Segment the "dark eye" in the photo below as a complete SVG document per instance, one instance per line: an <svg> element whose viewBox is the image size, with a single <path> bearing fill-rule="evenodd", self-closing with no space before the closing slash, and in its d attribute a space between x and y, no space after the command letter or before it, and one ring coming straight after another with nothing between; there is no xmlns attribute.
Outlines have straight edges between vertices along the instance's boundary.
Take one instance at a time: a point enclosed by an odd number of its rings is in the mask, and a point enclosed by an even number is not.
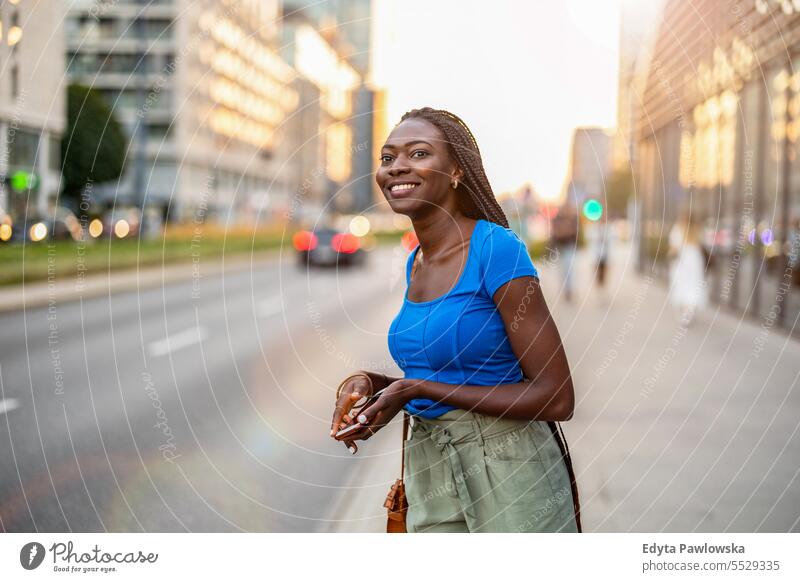
<svg viewBox="0 0 800 582"><path fill-rule="evenodd" d="M423 150L417 150L412 153L412 157L416 156L417 154L421 154L423 155L419 157L424 157L428 155L428 152L427 152Z"/></svg>
<svg viewBox="0 0 800 582"><path fill-rule="evenodd" d="M381 155L380 158L381 163L389 163L391 160L391 156L384 154L385 155Z"/></svg>

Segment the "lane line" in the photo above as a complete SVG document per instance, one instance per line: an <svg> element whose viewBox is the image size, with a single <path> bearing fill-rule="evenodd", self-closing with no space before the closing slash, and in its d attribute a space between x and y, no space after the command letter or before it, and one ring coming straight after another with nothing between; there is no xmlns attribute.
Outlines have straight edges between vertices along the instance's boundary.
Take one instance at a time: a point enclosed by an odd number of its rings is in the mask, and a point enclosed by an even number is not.
<svg viewBox="0 0 800 582"><path fill-rule="evenodd" d="M208 337L208 330L204 327L193 327L149 344L148 349L149 354L155 357L162 356L203 341Z"/></svg>
<svg viewBox="0 0 800 582"><path fill-rule="evenodd" d="M0 400L0 416L20 407L19 399L12 398Z"/></svg>

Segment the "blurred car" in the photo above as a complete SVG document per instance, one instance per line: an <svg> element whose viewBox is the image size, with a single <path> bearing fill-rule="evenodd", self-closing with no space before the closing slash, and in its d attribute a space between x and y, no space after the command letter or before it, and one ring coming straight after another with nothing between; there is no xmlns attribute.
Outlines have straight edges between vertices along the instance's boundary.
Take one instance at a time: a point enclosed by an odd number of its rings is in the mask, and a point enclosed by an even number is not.
<svg viewBox="0 0 800 582"><path fill-rule="evenodd" d="M293 245L298 254L299 263L301 266L324 265L358 265L363 264L365 257L365 251L362 247L361 240L352 234L328 227L322 227L312 230L300 230L293 237Z"/></svg>
<svg viewBox="0 0 800 582"><path fill-rule="evenodd" d="M10 241L12 236L13 230L13 222L10 216L1 209L0 210L0 242L5 242Z"/></svg>
<svg viewBox="0 0 800 582"><path fill-rule="evenodd" d="M127 208L117 207L106 212L101 219L102 228L97 229L99 232L98 236L112 237L121 239L124 238L134 238L139 236L139 230L141 222L141 212L137 207Z"/></svg>
<svg viewBox="0 0 800 582"><path fill-rule="evenodd" d="M14 222L11 228L10 240L16 242L39 242L45 240L80 240L82 236L82 231L80 223L76 216L67 208L56 207L51 214L44 216L34 213L30 213Z"/></svg>

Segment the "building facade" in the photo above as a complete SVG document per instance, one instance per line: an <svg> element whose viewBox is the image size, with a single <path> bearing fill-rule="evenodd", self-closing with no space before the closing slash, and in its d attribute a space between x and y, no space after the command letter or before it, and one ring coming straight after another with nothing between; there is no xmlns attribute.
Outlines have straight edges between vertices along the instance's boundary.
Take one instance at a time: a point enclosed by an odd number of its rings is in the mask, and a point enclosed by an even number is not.
<svg viewBox="0 0 800 582"><path fill-rule="evenodd" d="M588 198L604 201L606 182L611 172L613 156L613 132L602 128L590 127L580 127L574 130L570 160L570 173L567 185L567 196L574 204L579 205Z"/></svg>
<svg viewBox="0 0 800 582"><path fill-rule="evenodd" d="M640 201L639 268L665 276L667 270L666 241L670 228L680 214L686 211L704 227L704 244L708 255L707 282L712 299L722 307L761 319L769 327L780 325L795 331L800 307L797 285L800 215L800 159L797 142L800 137L800 18L790 2L756 0L691 2L667 0L654 49L636 130L638 157L636 166L637 196Z"/></svg>
<svg viewBox="0 0 800 582"><path fill-rule="evenodd" d="M614 141L613 166L614 170L630 170L635 163L637 140L634 133L641 106L647 74L659 21L662 12L663 0L623 0L621 5L617 115L617 125Z"/></svg>
<svg viewBox="0 0 800 582"><path fill-rule="evenodd" d="M99 89L124 126L130 140L126 158L126 172L118 182L93 189L97 202L159 208L166 217L185 220L200 215L222 221L269 218L270 208L287 206L294 185L286 165L285 123L297 106L296 72L279 56L279 0L123 0L101 4L92 0L72 0L66 22L68 74L71 81Z"/></svg>
<svg viewBox="0 0 800 582"><path fill-rule="evenodd" d="M60 142L65 126L64 48L62 28L64 9L62 2L49 3L20 1L16 2L0 2L0 216L8 215L14 220L19 220L29 213L45 214L56 201L59 191L61 155Z"/></svg>
<svg viewBox="0 0 800 582"><path fill-rule="evenodd" d="M349 172L335 172L327 175L328 180L319 186L329 191L309 198L309 204L313 205L322 199L326 211L356 213L374 209L376 188L373 177L378 157L373 155L376 126L381 124L378 91L370 85L372 14L371 0L284 0L282 24L284 28L284 56L290 62L295 63L297 51L304 52L313 44L326 45L326 50L314 49L320 55L315 64L306 57L298 70L313 81L324 95L343 86L347 87L346 107L335 106L333 110L323 101L320 119L323 125L334 125L331 129L320 130L319 139L325 143L330 136L340 146L326 149L324 164L326 168L349 164ZM303 29L309 26L316 32L313 36ZM306 182L314 180L306 171L304 178ZM306 108L315 106L306 102ZM327 57L320 56L325 52L329 53Z"/></svg>
<svg viewBox="0 0 800 582"><path fill-rule="evenodd" d="M354 118L356 92L362 81L358 72L336 49L335 27L327 28L316 23L303 11L286 12L281 20L282 37L281 54L304 80L298 112L290 126L292 157L300 162L296 167L298 174L296 179L300 186L295 198L293 218L315 222L325 215L351 211L354 202L353 183L355 157L365 146L356 142L354 135Z"/></svg>

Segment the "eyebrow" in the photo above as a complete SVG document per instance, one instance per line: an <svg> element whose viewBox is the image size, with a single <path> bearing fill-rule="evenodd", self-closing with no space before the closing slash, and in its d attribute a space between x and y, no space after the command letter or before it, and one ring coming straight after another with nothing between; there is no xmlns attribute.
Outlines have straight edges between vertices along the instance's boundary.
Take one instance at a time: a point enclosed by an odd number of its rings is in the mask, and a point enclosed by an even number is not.
<svg viewBox="0 0 800 582"><path fill-rule="evenodd" d="M423 140L413 140L404 144L405 147L408 147L412 145L420 143L433 147L430 143ZM393 145L389 144L384 144L381 149L397 149L397 147Z"/></svg>

